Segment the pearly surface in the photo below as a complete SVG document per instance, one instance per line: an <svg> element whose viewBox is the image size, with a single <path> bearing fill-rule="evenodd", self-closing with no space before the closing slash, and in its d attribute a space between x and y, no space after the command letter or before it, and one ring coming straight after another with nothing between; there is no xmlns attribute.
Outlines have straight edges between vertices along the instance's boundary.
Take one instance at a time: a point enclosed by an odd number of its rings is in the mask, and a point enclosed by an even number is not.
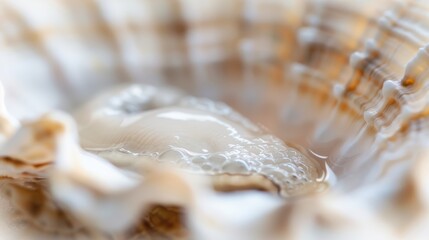
<svg viewBox="0 0 429 240"><path fill-rule="evenodd" d="M131 85L101 95L90 102L75 114L79 127L79 133L81 144L83 148L107 159L118 166L129 169L135 169L151 160L162 163L172 163L190 172L214 175L223 174L237 174L248 175L254 173L265 176L280 188L280 194L284 196L299 194L314 188L320 183L324 181L324 163L308 157L297 150L286 145L283 141L264 131L237 113L227 105L206 99L202 99L186 96L177 97L180 93L162 87L156 88L146 85Z"/></svg>

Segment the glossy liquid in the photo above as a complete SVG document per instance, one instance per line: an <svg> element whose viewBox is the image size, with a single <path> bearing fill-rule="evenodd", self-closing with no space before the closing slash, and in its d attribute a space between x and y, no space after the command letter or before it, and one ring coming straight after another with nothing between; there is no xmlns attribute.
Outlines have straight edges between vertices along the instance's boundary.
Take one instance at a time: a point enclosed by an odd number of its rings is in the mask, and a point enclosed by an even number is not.
<svg viewBox="0 0 429 240"><path fill-rule="evenodd" d="M200 99L192 97L178 97L171 103L154 104L153 98L148 98L146 86L135 86L123 89L118 92L102 96L104 100L96 99L75 116L80 124L81 143L85 149L94 152L121 167L134 170L147 161L172 164L192 173L212 175L226 174L233 175L246 175L253 174L262 175L278 187L281 196L287 196L299 194L324 188L327 172L323 159L317 159L296 148L288 146L280 139L264 131L226 105L206 99ZM154 97L159 98L163 92L159 91ZM175 92L173 96L181 96ZM162 99L168 99L167 95Z"/></svg>

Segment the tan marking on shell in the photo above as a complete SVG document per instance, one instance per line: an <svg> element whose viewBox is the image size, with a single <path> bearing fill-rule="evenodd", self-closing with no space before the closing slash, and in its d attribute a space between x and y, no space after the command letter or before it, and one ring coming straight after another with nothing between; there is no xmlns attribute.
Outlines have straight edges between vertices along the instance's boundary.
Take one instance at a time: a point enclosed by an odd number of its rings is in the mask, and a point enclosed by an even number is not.
<svg viewBox="0 0 429 240"><path fill-rule="evenodd" d="M6 156L4 157L0 157L0 161L2 161L8 164L14 165L14 166L19 168L22 167L30 165L26 162L22 160ZM38 168L46 167L47 165L51 164L51 162L47 162L45 163L29 164L32 166L37 169Z"/></svg>
<svg viewBox="0 0 429 240"><path fill-rule="evenodd" d="M212 176L213 186L216 191L225 192L239 191L248 190L256 190L269 192L275 194L279 194L280 190L280 187L265 176L256 174L245 175L221 174L217 175Z"/></svg>
<svg viewBox="0 0 429 240"><path fill-rule="evenodd" d="M7 195L11 204L12 204L14 211L13 216L8 216L15 220L13 221L18 221L25 226L32 227L38 231L54 233L71 234L81 231L81 226L66 213L55 204L50 195L46 190L46 182L43 181L38 183L30 182L24 182L20 180L14 180L2 183L2 193Z"/></svg>
<svg viewBox="0 0 429 240"><path fill-rule="evenodd" d="M427 1L405 1L393 4L389 1L221 1L120 1L96 1L58 4L42 1L38 5L22 4L17 0L3 2L0 11L6 14L2 22L19 26L15 34L7 32L7 24L0 26L4 33L1 52L6 50L7 66L11 66L10 75L2 76L2 81L8 82L8 91L17 95L16 101L9 101L20 118L25 111L32 116L49 109L73 105L67 100L55 98L60 88L50 89L52 94L46 94L44 87L55 85L53 81L68 80L75 95L84 97L93 94L92 84L98 88L113 82L112 76L120 76L121 64L134 80L151 79L164 79L211 97L227 99L252 117L270 125L286 139L301 144L323 155L333 156L329 161L346 189L338 191L350 195L352 189L380 184L376 196L393 196L391 186L400 184L403 179L396 179L385 186L380 180L387 182L398 165L413 165L414 152L426 148L427 132L427 102L418 103L427 92L425 71L428 61L424 51L418 51L428 43ZM397 215L381 217L377 209L383 209L383 202L359 200L352 195L353 201L344 196L320 197L309 202L292 204L278 225L288 225L275 231L265 231L270 237L295 238L301 233L309 233L322 238L339 237L338 233L350 233L343 238L372 238L375 232L388 239L396 235L405 239L418 239L415 235L408 236L406 231L427 234L425 220L415 232L415 220L426 213L427 207L423 204L416 204L420 209L403 218L413 223L400 228L393 224L389 229L391 235L383 233L384 220L397 219ZM416 198L424 196L425 176L412 171L413 180L408 180L400 193L409 193ZM51 52L43 44L62 41L73 43ZM36 82L40 87L31 91L13 88L19 82L26 86ZM77 21L63 27L63 20L80 20L72 13L84 13L88 21ZM415 201L402 201L391 213L414 206ZM61 55L64 48L76 53L77 61L65 62L75 58ZM246 93L263 102L251 103L244 100ZM260 225L251 225L244 234L258 232ZM114 52L100 46L119 44L123 49L116 46ZM367 205L346 207L348 202L363 202ZM371 207L375 211L369 217L361 214ZM30 26L31 20L41 20L42 25ZM9 61L9 49L19 61ZM42 63L34 68L30 67L31 59ZM239 86L245 94L237 94L232 86ZM352 65L347 65L348 58L353 52ZM33 158L43 156L38 153L27 155ZM117 57L127 59L125 64L119 62ZM281 116L274 120L266 116L271 115ZM94 32L102 36L94 41ZM219 226L209 221L205 226ZM335 87L339 87L336 95L331 90ZM416 202L428 203L423 197ZM183 65L177 65L177 59L183 60ZM212 37L203 38L208 33L214 33ZM423 164L415 168L428 169ZM33 172L23 172L27 175L38 174ZM22 96L35 103L27 103ZM35 6L35 11L24 11ZM84 183L81 189L88 189ZM62 16L53 17L58 12Z"/></svg>

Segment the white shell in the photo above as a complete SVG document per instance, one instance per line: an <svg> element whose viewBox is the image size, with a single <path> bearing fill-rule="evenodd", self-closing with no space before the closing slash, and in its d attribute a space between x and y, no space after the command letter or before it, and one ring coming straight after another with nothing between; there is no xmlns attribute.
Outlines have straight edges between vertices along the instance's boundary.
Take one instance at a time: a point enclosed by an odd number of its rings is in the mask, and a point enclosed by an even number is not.
<svg viewBox="0 0 429 240"><path fill-rule="evenodd" d="M4 204L13 210L0 215L11 221L7 228L21 235L12 239L96 239L144 237L219 239L424 239L428 236L429 212L427 141L429 38L428 3L423 0L386 1L212 0L130 0L118 1L98 0L61 2L48 0L2 0L0 4L0 77L5 96L0 105L0 177ZM162 86L171 84L197 96L224 101L253 121L264 125L284 141L299 145L323 159L338 178L338 183L322 193L285 200L270 194L252 191L221 193L213 190L210 178L186 173L173 167L149 163L131 169L82 149L79 143L79 133L73 116L56 110L71 111L105 88L124 82L142 82ZM158 99L153 104L167 105L185 97L189 93L173 93L170 97ZM186 211L186 219L179 222L180 211ZM248 122L246 127L259 128ZM87 121L79 116L79 123Z"/></svg>

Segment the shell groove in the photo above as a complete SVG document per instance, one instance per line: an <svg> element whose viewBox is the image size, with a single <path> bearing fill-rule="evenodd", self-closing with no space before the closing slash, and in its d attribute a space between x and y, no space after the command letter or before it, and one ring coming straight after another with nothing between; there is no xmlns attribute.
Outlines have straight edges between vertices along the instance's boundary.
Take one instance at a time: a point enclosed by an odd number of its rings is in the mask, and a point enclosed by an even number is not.
<svg viewBox="0 0 429 240"><path fill-rule="evenodd" d="M386 1L210 0L132 0L118 1L100 0L50 1L1 0L0 6L0 77L2 86L0 112L0 178L4 197L12 207L11 219L25 227L22 238L125 238L268 239L422 239L429 234L425 227L429 221L427 163L429 35L428 3L423 0ZM254 122L263 124L285 142L299 145L325 161L337 178L337 183L322 193L284 200L262 192L233 190L260 187L268 191L277 188L264 178L254 178L253 171L244 171L251 177L243 179L234 177L217 179L218 189L205 176L185 173L171 166L160 167L148 162L134 168L128 167L114 155L88 153L86 143L82 124L93 116L86 113L80 117L55 111L71 112L111 85L137 83L154 84L146 88L141 99L129 94L120 95L107 104L109 111L129 114L163 105L175 104L189 94L197 96L187 103L198 109L202 97L225 102L232 108L208 100L202 105L221 117L225 108L231 119L249 128L259 128L230 109L236 109ZM184 92L176 92L170 85L180 88ZM169 97L160 97L159 89Z"/></svg>

